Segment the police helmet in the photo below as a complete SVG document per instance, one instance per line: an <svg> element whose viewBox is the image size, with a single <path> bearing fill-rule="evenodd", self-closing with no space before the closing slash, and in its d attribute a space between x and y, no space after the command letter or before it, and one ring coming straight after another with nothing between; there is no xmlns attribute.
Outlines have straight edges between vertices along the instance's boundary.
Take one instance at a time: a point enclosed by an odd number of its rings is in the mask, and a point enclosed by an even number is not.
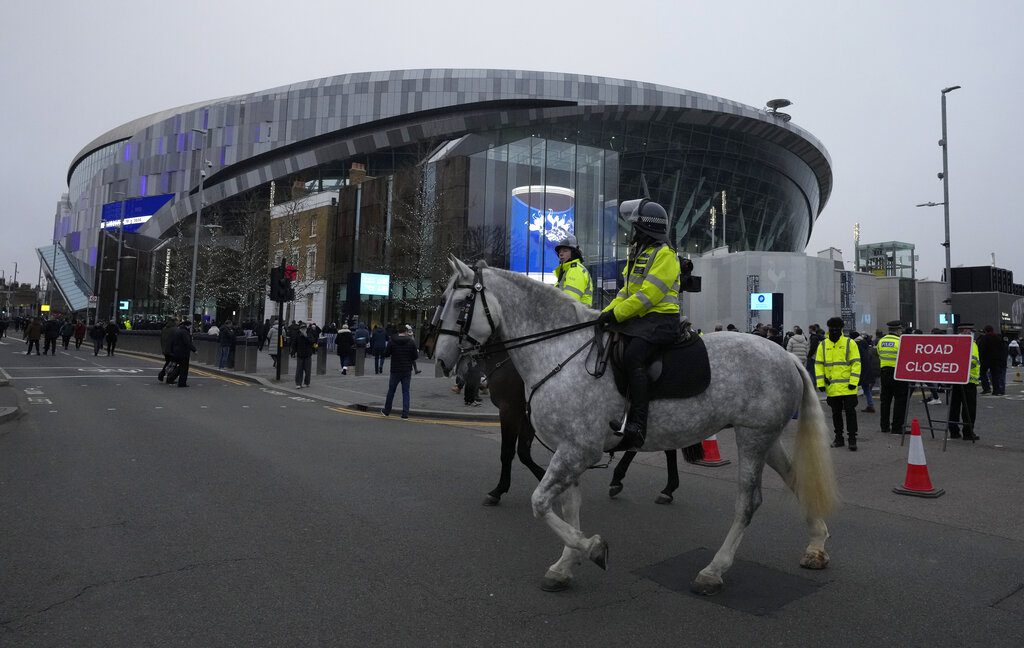
<svg viewBox="0 0 1024 648"><path fill-rule="evenodd" d="M556 253L560 248L566 247L574 250L579 254L579 247L577 239L573 234L567 234L563 239L559 241L555 248Z"/></svg>
<svg viewBox="0 0 1024 648"><path fill-rule="evenodd" d="M667 237L669 220L667 212L661 205L646 198L623 201L620 206L620 215L638 231L658 240L663 240Z"/></svg>

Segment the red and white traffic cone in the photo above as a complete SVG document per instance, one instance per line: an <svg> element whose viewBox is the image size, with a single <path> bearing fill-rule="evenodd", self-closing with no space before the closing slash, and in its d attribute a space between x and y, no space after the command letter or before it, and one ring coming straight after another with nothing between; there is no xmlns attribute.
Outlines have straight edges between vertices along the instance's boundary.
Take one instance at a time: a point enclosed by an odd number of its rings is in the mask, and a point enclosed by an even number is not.
<svg viewBox="0 0 1024 648"><path fill-rule="evenodd" d="M714 435L702 441L702 446L704 458L693 462L697 465L712 467L717 467L726 465L732 462L722 458L718 448L717 435Z"/></svg>
<svg viewBox="0 0 1024 648"><path fill-rule="evenodd" d="M895 487L892 491L897 494L929 498L936 498L944 494L944 489L935 489L932 485L927 467L923 445L920 433L919 421L915 417L912 421L908 457L908 463L904 485Z"/></svg>

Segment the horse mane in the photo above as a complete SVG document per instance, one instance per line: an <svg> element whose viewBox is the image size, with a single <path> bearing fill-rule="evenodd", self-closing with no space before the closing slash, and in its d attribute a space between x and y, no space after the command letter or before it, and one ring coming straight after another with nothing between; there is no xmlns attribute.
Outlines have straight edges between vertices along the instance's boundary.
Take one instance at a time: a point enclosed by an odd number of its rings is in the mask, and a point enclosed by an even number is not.
<svg viewBox="0 0 1024 648"><path fill-rule="evenodd" d="M488 270L507 280L522 290L531 307L542 306L546 308L550 314L555 315L560 321L563 317L573 323L595 319L595 312L577 300L555 287L532 278L524 274L488 266Z"/></svg>

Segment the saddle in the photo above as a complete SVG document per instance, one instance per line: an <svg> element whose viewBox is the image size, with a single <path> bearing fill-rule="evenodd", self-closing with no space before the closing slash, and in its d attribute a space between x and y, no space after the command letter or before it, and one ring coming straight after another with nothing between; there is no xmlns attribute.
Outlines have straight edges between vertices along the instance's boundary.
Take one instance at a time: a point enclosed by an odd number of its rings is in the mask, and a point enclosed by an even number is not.
<svg viewBox="0 0 1024 648"><path fill-rule="evenodd" d="M692 333L688 338L667 348L654 358L648 367L649 394L650 400L665 399L680 399L694 397L704 392L710 383L711 375L709 362L706 348L700 336ZM620 395L627 396L628 387L622 357L625 346L622 336L614 334L610 342L610 357L614 380Z"/></svg>

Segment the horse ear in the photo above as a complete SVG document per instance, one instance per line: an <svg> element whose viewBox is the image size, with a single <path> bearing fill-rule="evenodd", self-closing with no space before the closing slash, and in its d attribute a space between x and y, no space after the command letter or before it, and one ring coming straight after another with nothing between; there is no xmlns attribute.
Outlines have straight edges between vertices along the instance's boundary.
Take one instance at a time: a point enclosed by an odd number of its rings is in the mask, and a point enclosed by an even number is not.
<svg viewBox="0 0 1024 648"><path fill-rule="evenodd" d="M459 274L459 269L457 265L457 259L453 254L449 253L447 260L451 269L454 274Z"/></svg>
<svg viewBox="0 0 1024 648"><path fill-rule="evenodd" d="M456 272L460 274L464 278L470 280L474 277L474 273L472 269L468 267L465 263L456 257L452 257L455 265Z"/></svg>
<svg viewBox="0 0 1024 648"><path fill-rule="evenodd" d="M488 266L485 260L481 259L475 264L475 267L479 270L481 270L488 267Z"/></svg>

